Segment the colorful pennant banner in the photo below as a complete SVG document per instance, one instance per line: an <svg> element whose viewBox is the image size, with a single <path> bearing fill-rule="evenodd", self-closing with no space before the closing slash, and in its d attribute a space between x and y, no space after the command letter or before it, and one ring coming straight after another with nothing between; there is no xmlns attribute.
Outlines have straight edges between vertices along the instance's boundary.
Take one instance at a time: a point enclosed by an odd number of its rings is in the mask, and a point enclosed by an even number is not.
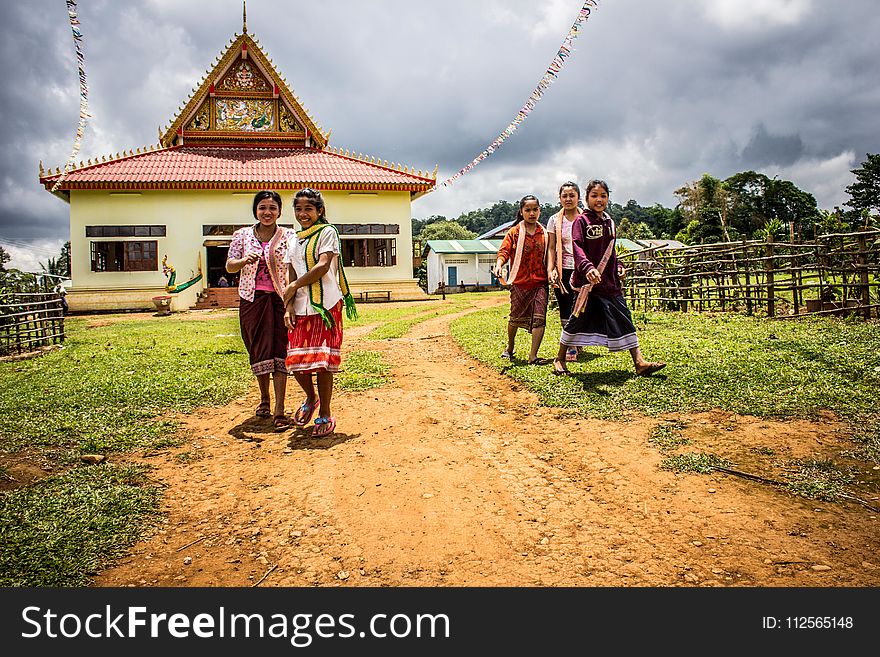
<svg viewBox="0 0 880 657"><path fill-rule="evenodd" d="M597 2L593 0L586 0L580 10L576 19L555 56L541 79L525 104L512 121L493 142L466 166L441 184L445 187L449 186L455 181L469 171L496 151L508 137L510 137L527 117L550 85L558 76L565 63L566 59L570 57L573 49L573 43L577 36L582 25L589 17L592 9L597 8Z"/></svg>
<svg viewBox="0 0 880 657"><path fill-rule="evenodd" d="M66 1L78 65L80 88L80 110L79 121L72 150L60 176L53 186L51 191L55 192L62 183L69 171L73 169L75 158L80 149L87 120L91 116L88 112L88 90L84 66L84 58L81 45L83 36L80 27L80 23L77 17L77 8L75 0Z"/></svg>

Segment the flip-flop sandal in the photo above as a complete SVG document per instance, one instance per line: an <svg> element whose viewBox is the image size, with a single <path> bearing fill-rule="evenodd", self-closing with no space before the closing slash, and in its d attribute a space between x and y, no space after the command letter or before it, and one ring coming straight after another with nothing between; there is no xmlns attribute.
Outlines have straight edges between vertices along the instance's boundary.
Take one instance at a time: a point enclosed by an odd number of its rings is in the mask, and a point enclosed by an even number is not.
<svg viewBox="0 0 880 657"><path fill-rule="evenodd" d="M314 437L325 437L331 435L334 431L336 424L335 417L319 417L314 420L314 427L312 435Z"/></svg>
<svg viewBox="0 0 880 657"><path fill-rule="evenodd" d="M578 350L575 348L569 348L566 352L566 362L576 362L578 357Z"/></svg>
<svg viewBox="0 0 880 657"><path fill-rule="evenodd" d="M502 359L511 360L513 359L513 354L506 350L502 352L501 357Z"/></svg>
<svg viewBox="0 0 880 657"><path fill-rule="evenodd" d="M529 366L530 365L546 365L551 363L551 361L545 358L539 357L534 360L528 361Z"/></svg>
<svg viewBox="0 0 880 657"><path fill-rule="evenodd" d="M648 376L664 368L666 365L665 363L655 362L649 364L641 370L637 370L636 374L640 376Z"/></svg>
<svg viewBox="0 0 880 657"><path fill-rule="evenodd" d="M290 418L286 416L282 415L283 416L275 416L273 419L274 432L282 432L287 430L291 428L292 424Z"/></svg>
<svg viewBox="0 0 880 657"><path fill-rule="evenodd" d="M271 417L270 404L267 400L263 402L260 402L255 411L255 417L261 417L266 418Z"/></svg>
<svg viewBox="0 0 880 657"><path fill-rule="evenodd" d="M309 423L315 411L318 407L320 403L320 399L316 399L314 403L310 404L305 400L296 412L293 419L294 423L301 428Z"/></svg>

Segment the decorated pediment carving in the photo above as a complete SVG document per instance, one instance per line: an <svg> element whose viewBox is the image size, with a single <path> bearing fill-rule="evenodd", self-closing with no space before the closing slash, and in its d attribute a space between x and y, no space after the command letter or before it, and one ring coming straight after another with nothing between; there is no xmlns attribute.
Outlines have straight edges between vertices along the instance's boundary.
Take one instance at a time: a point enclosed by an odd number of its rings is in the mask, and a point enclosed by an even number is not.
<svg viewBox="0 0 880 657"><path fill-rule="evenodd" d="M298 122L293 114L285 105L281 104L279 108L279 130L282 132L302 132L304 129L302 125Z"/></svg>
<svg viewBox="0 0 880 657"><path fill-rule="evenodd" d="M230 40L230 44L193 90L191 96L180 107L176 116L168 126L160 129L160 143L166 147L185 144L229 144L238 146L253 143L264 145L317 148L324 149L330 134L317 125L300 99L295 95L251 34L245 33Z"/></svg>
<svg viewBox="0 0 880 657"><path fill-rule="evenodd" d="M216 87L217 91L248 92L269 92L273 91L273 85L266 80L253 62L239 58L224 76Z"/></svg>
<svg viewBox="0 0 880 657"><path fill-rule="evenodd" d="M216 98L216 130L223 131L252 132L268 132L274 130L275 120L275 101L271 99L256 99Z"/></svg>
<svg viewBox="0 0 880 657"><path fill-rule="evenodd" d="M186 130L206 131L210 129L210 102L206 100L199 108L186 127Z"/></svg>

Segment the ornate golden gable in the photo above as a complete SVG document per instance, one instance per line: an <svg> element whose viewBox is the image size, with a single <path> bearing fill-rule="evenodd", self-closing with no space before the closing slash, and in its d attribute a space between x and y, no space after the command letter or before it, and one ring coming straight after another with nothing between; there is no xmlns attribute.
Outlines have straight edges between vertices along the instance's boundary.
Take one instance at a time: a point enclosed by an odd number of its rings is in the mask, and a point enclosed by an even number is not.
<svg viewBox="0 0 880 657"><path fill-rule="evenodd" d="M269 145L273 146L326 148L329 134L316 124L284 78L277 73L271 60L262 52L257 40L247 33L246 24L242 34L234 36L226 50L221 54L164 132L160 128L160 143L167 147L175 145Z"/></svg>

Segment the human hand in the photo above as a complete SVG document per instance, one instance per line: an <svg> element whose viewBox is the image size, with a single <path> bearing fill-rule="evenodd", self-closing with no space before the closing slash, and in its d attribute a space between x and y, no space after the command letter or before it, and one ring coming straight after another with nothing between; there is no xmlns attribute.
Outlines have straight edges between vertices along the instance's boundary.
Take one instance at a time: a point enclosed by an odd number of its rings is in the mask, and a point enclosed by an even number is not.
<svg viewBox="0 0 880 657"><path fill-rule="evenodd" d="M626 278L627 272L626 268L622 265L618 264L617 269L618 275L620 279L620 280L624 280Z"/></svg>
<svg viewBox="0 0 880 657"><path fill-rule="evenodd" d="M259 261L260 257L261 257L259 253L253 252L247 255L243 258L244 264L253 264Z"/></svg>
<svg viewBox="0 0 880 657"><path fill-rule="evenodd" d="M588 281L589 282L594 285L598 284L601 280L601 276L597 268L593 268L588 271L586 276Z"/></svg>
<svg viewBox="0 0 880 657"><path fill-rule="evenodd" d="M287 328L291 331L295 329L296 321L296 315L287 309L284 314L284 323Z"/></svg>
<svg viewBox="0 0 880 657"><path fill-rule="evenodd" d="M282 298L285 306L289 304L294 297L297 289L293 283L289 283L284 289Z"/></svg>
<svg viewBox="0 0 880 657"><path fill-rule="evenodd" d="M558 287L559 283L559 276L558 271L554 270L549 273L549 280L550 284L554 287Z"/></svg>

